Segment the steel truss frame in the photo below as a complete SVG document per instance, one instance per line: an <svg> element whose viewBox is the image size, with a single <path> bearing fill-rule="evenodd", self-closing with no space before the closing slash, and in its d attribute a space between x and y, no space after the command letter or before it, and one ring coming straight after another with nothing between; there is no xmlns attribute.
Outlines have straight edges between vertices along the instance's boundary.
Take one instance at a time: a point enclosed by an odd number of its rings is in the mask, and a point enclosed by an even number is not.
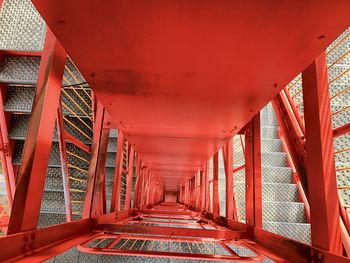
<svg viewBox="0 0 350 263"><path fill-rule="evenodd" d="M226 179L229 190L226 197L227 213L226 219L219 216L218 179L218 153L214 153L213 166L213 211L209 213L207 199L203 194L208 191L207 164L201 172L201 180L197 180L198 172L183 188L180 200L187 208L174 209L169 205L158 205L163 199L162 182L158 181L137 155L137 193L132 209L130 202L131 189L130 180L132 174L135 155L133 148L129 144L128 169L123 171L123 161L125 136L119 131L111 210L111 214L106 214L105 174L104 169L109 129L108 121L102 105L96 102L97 111L94 120L94 138L91 150L92 158L89 171L88 185L84 209L84 219L36 230L44 187L45 177L56 114L59 107L60 88L66 56L66 52L50 31L48 31L41 61L33 112L29 126L29 131L15 192L9 225L8 235L0 238L0 247L7 247L0 252L0 262L15 261L20 262L41 261L52 257L72 247L80 244L80 250L90 253L101 253L130 255L179 257L221 260L233 260L260 261L264 254L276 260L289 260L301 262L350 262L347 258L341 256L338 203L335 180L333 163L321 162L322 166L316 167L314 160L333 159L328 143L332 133L329 116L329 106L322 96L328 88L324 79L326 69L324 55L317 59L304 71L304 78L309 88L305 92L306 137L311 138L313 134L307 124L316 125L317 133L313 140L305 140L309 157L306 161L306 178L311 186L315 180L323 182L321 191L317 192L310 187L308 194L310 203L312 234L312 247L262 230L261 160L259 115L255 116L242 131L246 134L245 163L247 187L246 199L247 224L236 222L232 176L233 171L232 156L232 141L228 140L224 150L225 154ZM93 240L114 237L108 247L122 238L138 239L146 237L137 234L148 234L147 240L161 239L166 241L199 242L206 238L213 239L227 250L231 256L191 253L121 250L86 247ZM127 225L139 217L143 220L148 217L156 221L160 219L177 220L195 219L214 225L214 229L207 229L201 222L198 229L187 228L168 226L158 222L156 226L137 224ZM240 242L254 251L257 256L242 258L226 247L234 239L247 239ZM128 180L126 210L121 212L120 201L120 184L122 172L126 172ZM276 98L275 107L279 107L282 98ZM60 140L71 139L66 133ZM296 151L295 156L300 156L300 152ZM293 131L298 135L298 128ZM109 234L116 232L124 234ZM64 147L59 148L64 152ZM334 207L336 214L334 218Z"/></svg>

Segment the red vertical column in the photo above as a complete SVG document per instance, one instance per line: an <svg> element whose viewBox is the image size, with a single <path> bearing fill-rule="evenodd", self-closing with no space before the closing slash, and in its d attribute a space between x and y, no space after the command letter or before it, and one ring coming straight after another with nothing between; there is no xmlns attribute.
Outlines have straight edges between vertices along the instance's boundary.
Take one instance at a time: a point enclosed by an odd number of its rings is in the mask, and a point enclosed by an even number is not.
<svg viewBox="0 0 350 263"><path fill-rule="evenodd" d="M136 176L134 192L134 199L133 206L134 208L138 208L139 207L138 202L139 198L140 184L141 164L141 160L139 154L137 157L136 171L135 176Z"/></svg>
<svg viewBox="0 0 350 263"><path fill-rule="evenodd" d="M218 169L219 165L218 158L218 152L214 154L213 159L213 194L212 192L213 200L213 214L214 216L218 216L220 213L219 199L218 184Z"/></svg>
<svg viewBox="0 0 350 263"><path fill-rule="evenodd" d="M130 146L130 148L128 160L128 167L126 181L126 192L125 201L124 210L128 210L130 209L131 197L132 183L132 179L134 168L134 160L135 154L134 150L132 146Z"/></svg>
<svg viewBox="0 0 350 263"><path fill-rule="evenodd" d="M145 168L141 163L140 178L139 189L138 204L138 208L141 209L142 209L143 205L144 187L144 180L145 182L144 178L146 170L146 166Z"/></svg>
<svg viewBox="0 0 350 263"><path fill-rule="evenodd" d="M201 209L201 202L200 204L201 198L201 172L197 172L196 175L196 211L200 211Z"/></svg>
<svg viewBox="0 0 350 263"><path fill-rule="evenodd" d="M335 167L333 140L330 103L326 55L324 51L311 65L306 68L302 74L304 105L305 131L307 156L306 163L308 187L311 221L311 233L312 245L317 247L340 255L342 250L341 241L339 219L339 202L338 198Z"/></svg>
<svg viewBox="0 0 350 263"><path fill-rule="evenodd" d="M232 138L227 141L225 148L225 154L224 158L225 162L225 166L226 186L226 218L229 219L237 218L237 214L235 210L233 187L233 142Z"/></svg>
<svg viewBox="0 0 350 263"><path fill-rule="evenodd" d="M86 218L103 214L106 210L104 206L105 202L105 193L104 189L105 185L105 167L109 134L109 127L104 127L105 114L105 110L101 103L98 101L93 134L93 142L91 148L91 157L89 169L88 174L88 178L83 211L83 218Z"/></svg>
<svg viewBox="0 0 350 263"><path fill-rule="evenodd" d="M208 162L205 166L205 205L204 209L207 211L211 210L209 208L210 204L209 199L210 201L209 184L209 177Z"/></svg>
<svg viewBox="0 0 350 263"><path fill-rule="evenodd" d="M2 150L0 151L0 155L3 171L6 187L8 199L9 206L11 210L16 187L16 181L12 163L12 153L8 136L7 122L4 109L4 102L3 98L4 90L5 86L0 84L0 146ZM1 63L1 56L0 61Z"/></svg>
<svg viewBox="0 0 350 263"><path fill-rule="evenodd" d="M150 186L151 172L149 169L147 172L145 186L146 184L145 189L145 206L147 207L150 203Z"/></svg>
<svg viewBox="0 0 350 263"><path fill-rule="evenodd" d="M37 227L45 181L55 123L56 113L58 106L66 57L66 51L48 28L42 54L32 111L29 122L27 136L24 147L21 167L20 168L8 229L8 234L31 230Z"/></svg>
<svg viewBox="0 0 350 263"><path fill-rule="evenodd" d="M114 174L113 185L111 203L111 207L110 211L113 212L119 212L120 210L120 206L121 182L122 170L123 166L124 148L125 147L124 140L124 135L119 129L118 133L117 146L116 158Z"/></svg>
<svg viewBox="0 0 350 263"><path fill-rule="evenodd" d="M188 195L189 197L188 188L188 183L185 183L184 188L184 203L187 207L188 203Z"/></svg>
<svg viewBox="0 0 350 263"><path fill-rule="evenodd" d="M260 112L246 125L245 134L245 166L246 188L246 223L250 230L254 227L262 228L262 189L261 166L261 153L260 120Z"/></svg>
<svg viewBox="0 0 350 263"><path fill-rule="evenodd" d="M204 209L205 194L204 181L204 170L202 169L199 174L200 187L199 188L199 211L205 210Z"/></svg>

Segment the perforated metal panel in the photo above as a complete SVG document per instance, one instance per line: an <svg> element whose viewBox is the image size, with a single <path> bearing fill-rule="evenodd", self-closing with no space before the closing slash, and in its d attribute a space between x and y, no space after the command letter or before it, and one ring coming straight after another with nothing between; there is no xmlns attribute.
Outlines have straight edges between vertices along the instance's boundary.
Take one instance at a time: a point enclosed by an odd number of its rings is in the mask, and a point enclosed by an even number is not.
<svg viewBox="0 0 350 263"><path fill-rule="evenodd" d="M17 86L10 86L12 87L8 87L6 94L5 101L4 110L10 112L29 113L31 112L34 96L34 92L35 92L34 88Z"/></svg>
<svg viewBox="0 0 350 263"><path fill-rule="evenodd" d="M79 254L78 250L74 247L55 257L54 262L57 263L69 263L78 262L78 254Z"/></svg>
<svg viewBox="0 0 350 263"><path fill-rule="evenodd" d="M0 10L0 49L7 50L29 50L38 51L42 50L46 30L45 23L35 8L30 0L3 0L2 7Z"/></svg>
<svg viewBox="0 0 350 263"><path fill-rule="evenodd" d="M115 167L116 155L116 153L108 152L107 154L106 163L106 167Z"/></svg>
<svg viewBox="0 0 350 263"><path fill-rule="evenodd" d="M12 56L4 55L0 65L0 82L12 84L20 84L35 85L36 83L39 68L40 58L38 57L13 56Z"/></svg>

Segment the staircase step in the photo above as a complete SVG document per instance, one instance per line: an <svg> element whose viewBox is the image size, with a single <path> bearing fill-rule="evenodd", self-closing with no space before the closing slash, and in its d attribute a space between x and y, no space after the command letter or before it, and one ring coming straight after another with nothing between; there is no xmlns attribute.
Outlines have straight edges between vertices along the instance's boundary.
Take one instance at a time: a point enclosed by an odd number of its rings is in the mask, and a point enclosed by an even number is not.
<svg viewBox="0 0 350 263"><path fill-rule="evenodd" d="M267 183L264 182L262 185L263 202L264 201L289 202L298 202L298 189L296 185L294 184ZM236 198L245 198L245 184L242 182L237 182L234 186L234 190L236 195L239 196ZM219 186L219 192L220 190L224 191L224 183L220 188L220 183Z"/></svg>
<svg viewBox="0 0 350 263"><path fill-rule="evenodd" d="M261 148L262 152L283 152L282 149L282 141L279 139L261 139Z"/></svg>
<svg viewBox="0 0 350 263"><path fill-rule="evenodd" d="M263 222L277 222L300 223L305 223L305 209L303 203L291 202L269 202L263 201ZM237 201L236 203L238 208L240 217L245 220L245 201Z"/></svg>
<svg viewBox="0 0 350 263"><path fill-rule="evenodd" d="M29 121L30 115L28 114L13 114L11 118L9 129L9 138L17 140L25 140L26 138ZM81 141L86 144L91 144L91 140L90 140L84 135L71 125L65 125L66 131ZM67 116L66 118L77 126L81 130L89 136L92 136L91 131L84 126L77 118ZM54 132L53 139L54 143L58 141L57 128L55 127ZM92 125L91 121L90 121L85 118L86 121Z"/></svg>
<svg viewBox="0 0 350 263"><path fill-rule="evenodd" d="M311 228L310 224L304 223L295 223L275 222L263 222L263 229L277 234L306 244L310 244L311 242Z"/></svg>
<svg viewBox="0 0 350 263"><path fill-rule="evenodd" d="M116 154L117 148L117 138L113 137L110 137L108 143L107 152L115 152Z"/></svg>
<svg viewBox="0 0 350 263"><path fill-rule="evenodd" d="M261 126L278 126L278 122L271 102L267 104L260 113L261 122Z"/></svg>
<svg viewBox="0 0 350 263"><path fill-rule="evenodd" d="M287 156L285 152L262 152L262 166L275 167L288 167L287 160ZM243 165L245 162L244 153L242 152L235 152L233 153L234 161L234 165L237 166ZM223 168L223 161L219 161L219 167Z"/></svg>
<svg viewBox="0 0 350 263"><path fill-rule="evenodd" d="M279 127L277 126L262 126L261 129L261 138L264 139L264 138L271 139L278 139L278 133Z"/></svg>
<svg viewBox="0 0 350 263"><path fill-rule="evenodd" d="M17 84L36 85L36 83L39 67L40 61L40 57L22 56L11 56L5 55L2 60L0 74L0 82L10 84Z"/></svg>
<svg viewBox="0 0 350 263"><path fill-rule="evenodd" d="M61 168L48 167L46 176L45 185L45 190L56 190L63 191L63 182L62 177Z"/></svg>
<svg viewBox="0 0 350 263"><path fill-rule="evenodd" d="M262 166L273 167L288 167L287 161L287 157L286 153L282 152L263 152L262 155Z"/></svg>
<svg viewBox="0 0 350 263"><path fill-rule="evenodd" d="M13 114L11 117L8 135L10 139L21 140L25 140L26 138L28 126L30 115L26 114ZM58 141L57 130L55 126L53 141Z"/></svg>
<svg viewBox="0 0 350 263"><path fill-rule="evenodd" d="M107 152L106 163L106 167L110 167L109 168L115 167L116 155L116 153L114 152Z"/></svg>
<svg viewBox="0 0 350 263"><path fill-rule="evenodd" d="M81 160L81 159L69 154L67 155L68 161L71 164L87 170L89 166L89 154L77 147L73 144L69 143L67 143L67 151L72 152L82 157L88 161L85 161ZM51 148L49 163L49 167L61 167L59 151L59 147L57 142L53 142ZM13 154L13 164L18 165L20 165L22 160L23 151L24 145L24 141L16 141L15 144Z"/></svg>
<svg viewBox="0 0 350 263"><path fill-rule="evenodd" d="M292 171L290 167L262 167L262 179L264 183L286 183L288 184L293 183L292 176Z"/></svg>
<svg viewBox="0 0 350 263"><path fill-rule="evenodd" d="M4 110L7 112L27 113L29 114L31 113L35 90L34 87L28 87L12 86L7 89L4 106Z"/></svg>
<svg viewBox="0 0 350 263"><path fill-rule="evenodd" d="M304 205L303 203L289 202L269 202L263 201L263 221L265 222L269 221L274 222L287 222L304 223L305 221L305 210Z"/></svg>
<svg viewBox="0 0 350 263"><path fill-rule="evenodd" d="M110 132L109 137L112 138L117 138L118 136L118 130L116 129L111 129Z"/></svg>
<svg viewBox="0 0 350 263"><path fill-rule="evenodd" d="M32 106L34 98L35 92L34 86L32 87L14 86L10 86L7 90L5 100L4 110L7 112L21 113L25 113L30 114L32 110ZM81 98L88 102L91 99L87 94L91 95L91 90L89 89L84 90L78 89L65 88L62 92L62 103L63 115L72 117L72 112L74 112L76 116L83 118L88 116L92 116L91 110L86 104L81 102ZM77 103L79 106L78 108Z"/></svg>
<svg viewBox="0 0 350 263"><path fill-rule="evenodd" d="M63 191L55 191L51 190L49 191L45 190L43 194L41 206L41 213L48 213L65 214L65 209L64 196Z"/></svg>
<svg viewBox="0 0 350 263"><path fill-rule="evenodd" d="M276 183L291 184L293 183L292 176L292 172L291 168L287 167L262 167L262 182L265 183ZM234 174L234 182L245 182L245 171L244 169L240 171L235 173ZM224 172L224 169L221 170Z"/></svg>
<svg viewBox="0 0 350 263"><path fill-rule="evenodd" d="M47 213L42 211L40 214L39 218L38 227L41 228L53 225L66 223L66 216L67 215L63 214Z"/></svg>
<svg viewBox="0 0 350 263"><path fill-rule="evenodd" d="M106 181L110 181L113 182L114 178L114 173L115 167L106 167Z"/></svg>

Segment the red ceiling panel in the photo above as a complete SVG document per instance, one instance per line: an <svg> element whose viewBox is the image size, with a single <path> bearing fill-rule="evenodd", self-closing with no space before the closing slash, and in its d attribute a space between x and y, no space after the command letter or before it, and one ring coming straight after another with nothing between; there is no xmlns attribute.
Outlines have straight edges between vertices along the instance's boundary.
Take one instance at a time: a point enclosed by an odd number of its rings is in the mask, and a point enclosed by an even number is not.
<svg viewBox="0 0 350 263"><path fill-rule="evenodd" d="M168 188L174 188L179 181L170 179L171 174L177 178L186 177L201 165L224 143L225 139L231 137L283 87L299 73L349 25L350 0L325 1L319 0L300 1L290 0L279 1L273 0L210 1L206 0L197 1L157 0L142 1L92 0L32 0L37 8L63 45L111 116L113 125L124 131L128 138L142 158L159 176L163 176Z"/></svg>

